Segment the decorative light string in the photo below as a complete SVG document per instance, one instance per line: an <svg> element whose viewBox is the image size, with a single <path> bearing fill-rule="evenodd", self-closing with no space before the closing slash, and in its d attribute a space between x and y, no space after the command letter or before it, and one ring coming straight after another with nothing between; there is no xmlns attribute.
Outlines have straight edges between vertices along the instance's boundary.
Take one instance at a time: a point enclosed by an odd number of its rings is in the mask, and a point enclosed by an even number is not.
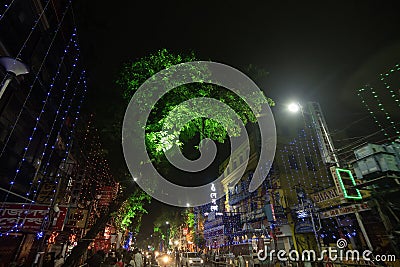
<svg viewBox="0 0 400 267"><path fill-rule="evenodd" d="M28 92L21 109L17 116L15 120L15 122L11 128L11 131L8 136L4 144L1 152L0 153L0 157L2 156L5 151L5 150L18 123L21 116L21 115L25 109L28 101L32 92L35 83L38 79L45 62L53 45L59 31L66 15L68 11L72 1L70 0L65 11L64 12L62 18L57 27L54 34L50 44L47 50L34 79L30 87Z"/></svg>
<svg viewBox="0 0 400 267"><path fill-rule="evenodd" d="M8 4L4 4L5 9L1 15L0 16L0 21L2 20L7 12L11 7L13 4L15 0L13 0Z"/></svg>
<svg viewBox="0 0 400 267"><path fill-rule="evenodd" d="M38 18L35 21L32 27L30 32L24 42L19 51L15 57L14 62L19 58L26 45L36 28L40 21L48 6L51 1L49 0L47 0L45 7L43 8L41 13L40 13ZM8 7L1 18L0 16L0 22L6 12L8 11ZM2 83L1 83L2 85L7 77L4 77ZM11 5L8 6L11 7Z"/></svg>
<svg viewBox="0 0 400 267"><path fill-rule="evenodd" d="M38 190L37 190L41 183L41 180L38 180L36 188L33 186L36 185L32 182L30 182L30 186L29 190L26 194L28 197L31 193L33 189L34 194L32 198L33 199L35 199L38 192ZM57 117L54 120L49 134L46 136L48 137L45 143L44 149L42 155L41 153L41 158L42 160L45 153L45 150L48 145L49 139L54 128L54 126L57 120ZM35 201L31 201L29 204L27 211L26 208L26 204L22 204L23 213L25 216L22 221L24 222L34 202ZM64 94L62 99L56 112L56 117L60 113L61 107L63 106L63 102L67 90L68 84L66 84L66 86L63 90ZM10 230L7 232L19 231L19 228L23 227L23 223L19 223L20 218L21 220L21 214L17 219L17 224ZM35 175L34 178L36 178L39 170L40 166L38 166L38 170ZM64 123L64 119L61 123L61 127ZM3 207L4 207L6 199L3 203ZM55 145L52 146L53 150L52 151L54 150ZM73 68L72 73L69 75L73 76L72 75L74 68ZM72 101L73 97L71 97L71 100L70 104ZM46 167L49 166L47 162ZM57 142L57 138L55 142L56 143ZM71 104L68 107L69 108ZM75 90L76 92L76 87ZM74 94L75 96L75 91Z"/></svg>
<svg viewBox="0 0 400 267"><path fill-rule="evenodd" d="M56 184L59 184L61 180L61 176L60 172L64 170L67 162L67 158L69 157L70 152L72 148L72 144L73 140L72 137L74 134L76 128L76 124L77 124L79 120L80 112L81 107L86 95L87 89L85 76L85 72L83 71L82 75L83 83L84 87L83 88L82 96L78 105L77 110L75 114L75 119L73 124L72 125L69 137L67 143L65 152L61 163L57 173L56 176ZM57 199L58 190L53 190L53 195L51 199L50 198L51 203L48 207L48 213L52 207ZM39 232L40 233L46 230L47 224L49 221L49 215L46 215L43 220L42 222L41 229ZM81 80L80 78L79 82L79 84ZM69 106L70 107L71 103Z"/></svg>
<svg viewBox="0 0 400 267"><path fill-rule="evenodd" d="M75 35L75 30L64 50L64 53L61 58L55 75L52 79L52 84L51 82L50 88L46 96L46 99L42 102L44 103L41 111L39 115L36 119L36 123L33 129L34 129L29 138L28 139L28 143L32 140L37 127L40 121L40 119L44 111L47 101L51 94L51 91L60 73L60 70L64 62L64 59L68 52L69 52L69 48L73 39ZM25 155L20 162L18 169L19 169L22 163L26 161ZM27 198L30 194L30 192L32 188L32 186L26 194ZM7 200L8 194L7 194L5 199L3 202L2 206L3 208L4 204ZM45 140L44 151L46 148L48 143L48 139L46 142ZM61 109L61 103L60 105L57 112ZM47 134L49 139L51 134ZM42 153L42 157L43 159L44 152ZM16 177L12 180L15 181ZM55 122L54 120L53 124L53 126ZM27 152L27 149L24 151ZM30 184L32 185L32 181ZM38 169L39 171L39 166Z"/></svg>
<svg viewBox="0 0 400 267"><path fill-rule="evenodd" d="M366 100L363 96L364 91L365 93L365 88L360 88L362 89L359 89L357 94L360 98L362 103L372 117L374 121L378 126L385 137L385 140L389 140L390 138L384 127L382 125L376 116L375 113L370 107Z"/></svg>
<svg viewBox="0 0 400 267"><path fill-rule="evenodd" d="M290 167L290 162L289 165L286 165L286 161L288 161L288 158L289 154L287 146L284 146L283 150L281 150L281 154L282 164L284 167L285 172L286 176L290 191L293 191L293 188L299 184L297 183L296 183L295 179ZM295 203L291 203L292 205ZM286 155L286 159L285 157ZM290 182L291 181L293 182Z"/></svg>
<svg viewBox="0 0 400 267"><path fill-rule="evenodd" d="M60 127L57 134L55 135L58 137L59 136L66 121L67 115L71 107L77 91L78 86L79 87L81 79L83 79L83 75L82 74L75 87L74 92L70 99L69 103L66 110L65 109L63 117L60 123ZM33 194L32 200L33 198L34 200L39 192L39 188L41 184L42 184L40 179L36 184L36 188L34 183L31 182L31 186L27 195L31 193L33 189L34 196ZM52 148L46 164L44 164L44 169L43 174L44 178L47 172L47 167L51 164L49 164L57 143L57 139L58 138L56 138L53 145L50 147ZM57 114L52 125L50 132L52 132L55 124L58 119L58 115L61 114L60 110L63 105L63 104L67 90L66 91L67 87L63 90L65 92L64 93L60 104L56 113ZM25 213L25 219L30 210L34 202L30 202L28 206L27 212L23 212ZM54 184L55 182L56 188L58 184L58 182L56 178ZM23 204L22 207L25 211L26 205L27 204ZM43 152L41 156L41 159L43 159L45 152ZM46 142L46 145L49 141L49 137ZM80 109L80 105L79 103L78 109ZM22 228L23 225L18 226ZM51 133L47 136L50 137ZM79 111L76 113L79 114ZM71 132L72 134L72 129Z"/></svg>
<svg viewBox="0 0 400 267"><path fill-rule="evenodd" d="M383 104L378 94L374 89L372 86L368 86L374 99L376 100L378 109L384 113L385 114L385 118L394 130L397 136L398 135L400 134L400 133L396 126L395 122L392 119L392 117L389 112L385 109Z"/></svg>
<svg viewBox="0 0 400 267"><path fill-rule="evenodd" d="M28 142L24 149L24 150L21 161L20 161L10 184L9 190L5 196L2 206L3 207L5 202L7 201L9 194L9 193L12 189L16 179L21 169L22 164L25 162L27 154L39 124L41 118L46 106L47 102L51 95L51 94L54 84L56 78L59 74L59 69L54 77L53 83L50 86L50 87L49 91L48 91L41 110L39 114L36 118L36 121L31 134L29 138L28 137ZM70 79L72 75L68 77L68 80L65 86L66 86L65 91L68 86ZM76 65L74 62L72 70L74 71ZM33 88L34 82L31 86L31 90ZM64 60L63 56L62 58L62 62ZM47 145L47 143L45 143L45 148Z"/></svg>
<svg viewBox="0 0 400 267"><path fill-rule="evenodd" d="M320 181L321 181L324 188L324 189L329 187L333 185L333 181L331 177L331 175L327 170L327 169L326 165L322 163L322 158L319 149L318 149L314 139L313 134L309 134L309 137L306 130L302 130L303 135L305 140L306 140L307 149L311 158L311 160L313 159L312 155L315 155L316 163L318 172L320 175ZM309 132L313 130L313 127L310 125L308 125ZM325 170L322 173L321 170ZM311 141L311 146L310 148L310 143ZM309 139L310 141L308 141L308 137ZM315 177L316 175L314 171Z"/></svg>
<svg viewBox="0 0 400 267"><path fill-rule="evenodd" d="M397 70L397 72L400 72L400 65L398 64L397 64L387 72L384 74L380 74L381 78L380 79L384 84L385 88L388 89L389 93L390 93L391 97L397 105L399 108L400 106L400 101L396 93L392 88L392 86L388 84L387 80L390 76L392 74Z"/></svg>
<svg viewBox="0 0 400 267"><path fill-rule="evenodd" d="M305 158L307 169L313 173L314 180L316 181L316 184L320 184L317 182L319 181L317 176L316 173L315 167L315 163L313 160L314 158L312 154L310 149L309 142L307 139L308 137L306 134L306 133L305 129L302 129L300 133L300 138L299 138L300 145L302 149L303 154L305 155L304 148L304 143L306 144L308 155L309 159ZM317 160L319 162L317 154L314 153L315 157ZM324 185L323 179L324 181L322 174L321 176L321 181ZM302 142L300 141L303 137L304 142ZM320 171L319 166L318 164L318 171ZM313 169L310 169L309 166L313 167Z"/></svg>
<svg viewBox="0 0 400 267"><path fill-rule="evenodd" d="M301 174L301 176L303 180L303 185L309 189L313 188L313 184L312 179L309 179L308 174L309 173L304 171L308 168L305 169L302 162L302 158L306 159L305 158L305 154L302 147L299 148L299 147L296 137L292 143L292 149L295 149L295 151L297 155L297 159L296 161L298 165L298 169L300 169L301 170L297 173ZM300 155L300 149L303 153L303 156Z"/></svg>
<svg viewBox="0 0 400 267"><path fill-rule="evenodd" d="M298 184L304 187L305 183L304 182L304 178L300 173L299 168L300 168L298 160L298 156L296 156L296 151L294 151L294 143L292 142L290 142L288 146L289 156L287 157L288 165L291 173L292 172L293 173L295 178L298 182ZM290 159L291 157L293 161L292 163L294 164L291 164Z"/></svg>

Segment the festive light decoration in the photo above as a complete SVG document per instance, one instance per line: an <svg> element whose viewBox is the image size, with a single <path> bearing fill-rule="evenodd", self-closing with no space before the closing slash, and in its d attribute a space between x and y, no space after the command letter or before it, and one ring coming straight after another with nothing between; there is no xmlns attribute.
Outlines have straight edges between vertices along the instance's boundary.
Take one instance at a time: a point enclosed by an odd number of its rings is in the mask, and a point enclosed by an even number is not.
<svg viewBox="0 0 400 267"><path fill-rule="evenodd" d="M56 39L58 33L64 20L68 10L72 2L72 0L70 0L56 28L55 32L47 49L39 67L33 80L33 81L30 86L27 95L20 111L18 114L12 127L9 135L4 144L1 152L0 153L0 157L2 156L5 150L18 123L21 116L21 115L25 109L32 92L35 84L39 77L44 66L44 64L51 50Z"/></svg>
<svg viewBox="0 0 400 267"><path fill-rule="evenodd" d="M343 169L336 168L336 173L338 177L341 188L343 192L345 198L357 199L358 200L362 199L361 193L360 193L359 189L352 189L350 188L356 186L356 183L351 172L351 171ZM356 192L351 192L354 191Z"/></svg>
<svg viewBox="0 0 400 267"><path fill-rule="evenodd" d="M396 107L400 107L400 101L398 95L393 89L393 87L398 86L396 76L392 80L392 84L390 81L394 75L399 75L400 71L399 63L397 64L387 72L379 76L379 81L383 83L383 89L381 84L374 83L374 85L368 84L357 91L357 94L365 108L371 116L374 122L380 130L385 138L383 141L390 141L399 137L400 135L399 123L392 118L399 113L392 108Z"/></svg>
<svg viewBox="0 0 400 267"><path fill-rule="evenodd" d="M45 109L50 98L54 87L54 84L60 73L60 70L63 64L66 53L67 54L72 37L71 37L70 41L67 45L66 49L64 51L64 55L62 56L55 75L52 80L52 82L46 96L45 100L43 101L43 105L38 115L35 120L35 124L33 128L32 133L30 134L26 144L22 158L18 165L13 178L10 183L11 185L9 190L11 190L17 177L20 172L22 165L26 160L26 157L28 154L30 146L37 130L42 117L45 111ZM44 145L44 149L42 155L43 156L39 159L40 163L45 153L45 149L46 149L48 144L48 140L52 132L53 128L48 134L48 138ZM64 95L67 90L68 84L70 82L66 82L64 90ZM62 100L57 111L57 115L60 110L62 105ZM7 201L8 195L7 193L3 202L3 203ZM68 78L70 79L75 68L73 66L73 70ZM28 195L31 193L29 192L26 194ZM76 57L75 61L78 59ZM75 36L75 31L74 34Z"/></svg>
<svg viewBox="0 0 400 267"><path fill-rule="evenodd" d="M400 65L398 64L397 64L387 72L383 74L380 74L380 81L382 81L383 82L385 87L389 92L392 99L397 105L399 108L400 106L400 100L396 93L393 89L394 86L390 85L388 81L388 80L390 77L392 75L397 72L398 75L400 72Z"/></svg>
<svg viewBox="0 0 400 267"><path fill-rule="evenodd" d="M4 4L3 7L6 9L3 11L2 12L0 16L0 21L2 20L7 12L12 6L15 1L16 0L10 0L12 1L8 4Z"/></svg>
<svg viewBox="0 0 400 267"><path fill-rule="evenodd" d="M10 183L10 192L15 183L15 179L20 173L22 164L26 161L30 146L35 138L35 134L39 129L38 127L42 118L44 118L46 113L55 111L48 108L49 102L56 87L60 87L56 83L67 54L72 53L70 47L72 43L74 48L77 53L76 59L71 61L72 69L75 69L79 53L79 49L76 36L76 28L74 29L71 37L66 47L58 65L55 75L52 77L50 86L48 87L43 84L39 77L40 77L46 61L49 57L50 53L57 38L64 22L66 15L70 8L72 0L67 3L64 11L59 19L51 38L49 46L43 55L42 60L35 73L24 102L11 129L11 131L1 151L0 156L3 154L18 123L19 123L21 115L31 97L32 90L37 82L43 87L46 93L45 98L42 102L42 107L34 122L34 126L30 135L27 141L28 143L23 152L23 156L15 173L15 177ZM56 145L49 146L50 139L54 132L58 127L55 119L50 131L45 136L44 147L38 163L39 164L38 171L43 164L45 156L49 150L54 151ZM65 123L72 101L75 96L76 90L73 95L67 109L62 112L64 101L69 90L67 88L68 84L63 90L64 94L60 103L56 112L56 118L63 113L65 117L62 120L60 127L59 133L61 132L61 128ZM35 22L17 55L16 58L23 52L34 31L37 27L48 6L51 1L47 1L45 6L42 10ZM78 107L77 115L74 122L66 145L67 149L72 143L72 132L75 128L83 98ZM17 223L11 231L19 231L24 225ZM34 193L33 198L34 199L39 190L33 190L35 184L33 181L29 183ZM22 215L26 217L33 203L29 203L29 209L24 211ZM0 18L1 20L14 1L13 0ZM39 239L44 235L42 231L36 234ZM8 193L2 204L3 207L8 197ZM86 91L86 81L84 81L84 94ZM41 183L40 178L35 185L39 186ZM50 157L44 168L49 166ZM44 221L48 220L49 216L45 216ZM69 80L72 76L72 72L68 78ZM27 192L26 195L29 196L31 192ZM25 210L27 205L22 206ZM39 174L37 172L33 179ZM10 231L4 234L8 235ZM69 154L69 150L65 153Z"/></svg>
<svg viewBox="0 0 400 267"><path fill-rule="evenodd" d="M51 133L53 130L53 128L59 114L64 114L62 119L61 124L56 136L60 136L60 134L65 124L66 119L71 107L72 103L74 99L82 79L84 79L84 72L83 72L75 87L74 92L66 109L64 112L60 112L60 108L62 105L65 97L65 93L68 91L66 86L63 91L64 92L59 108L56 112L57 115L50 131ZM78 105L76 114L75 121L70 131L69 138L67 141L66 147L70 149L70 145L72 141L71 137L75 128L75 125L78 120L79 111L83 101L84 101L84 96L87 90L83 89L82 92L82 97L80 101L77 105ZM44 165L43 175L45 176L47 172L47 168L50 166L50 162L58 140L56 139L51 147L51 151L47 161ZM59 184L60 177L60 173L58 171L54 180L55 186L56 189ZM40 181L37 181L37 187L34 191L33 200L36 196L38 194L41 183ZM61 162L59 168L63 168L63 163L65 167L65 159L68 155L68 150L67 150ZM50 198L51 203L55 199L55 195L58 191L55 189L53 191L53 196L54 197ZM30 203L27 210L29 211L33 203ZM32 182L31 188L34 186ZM27 207L23 204L23 208ZM50 211L50 204L48 209ZM42 156L45 154L43 151Z"/></svg>
<svg viewBox="0 0 400 267"><path fill-rule="evenodd" d="M66 148L64 155L57 173L56 176L55 183L59 185L62 178L62 177L60 172L65 168L66 160L67 159L72 148L72 137L75 130L76 124L78 122L80 111L81 106L85 98L86 92L87 90L85 80L84 80L83 84L85 85L82 94L82 96L78 105L77 110L75 116L75 120L71 127L70 134L67 141ZM55 203L57 194L59 193L58 190L54 190L52 198L50 199L51 203L48 207L48 212L52 208ZM78 82L78 84L75 88L73 97L71 98L71 102L72 102L76 93L76 89L78 86L82 78L83 79L85 79L85 73L83 70L81 77ZM43 220L42 227L40 227L44 230L46 230L47 225L46 224L47 220L46 222L47 217L46 216ZM68 107L67 112L71 108L71 103L68 106ZM65 123L65 117L64 116L63 121L63 126ZM66 116L68 112L64 115Z"/></svg>

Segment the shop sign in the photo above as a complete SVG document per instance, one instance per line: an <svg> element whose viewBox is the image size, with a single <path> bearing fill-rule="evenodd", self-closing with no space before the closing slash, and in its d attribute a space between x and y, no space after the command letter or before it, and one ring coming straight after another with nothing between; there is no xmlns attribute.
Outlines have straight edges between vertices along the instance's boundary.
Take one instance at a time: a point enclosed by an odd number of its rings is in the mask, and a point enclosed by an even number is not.
<svg viewBox="0 0 400 267"><path fill-rule="evenodd" d="M368 203L361 203L359 204L353 204L349 206L338 208L322 212L321 213L321 218L327 218L339 216L353 213L357 211L358 212L363 211L370 210L370 209L367 204Z"/></svg>
<svg viewBox="0 0 400 267"><path fill-rule="evenodd" d="M325 190L317 192L318 193L311 194L311 197L313 201L317 206L322 207L327 207L333 205L331 204L337 202L335 203L339 204L343 197L338 191L336 187L332 187Z"/></svg>
<svg viewBox="0 0 400 267"><path fill-rule="evenodd" d="M12 203L5 203L3 208L0 209L0 226L3 231L7 231L15 228L24 231L31 231L35 232L40 231L44 217L48 215L49 205L36 205ZM51 230L56 231L62 230L67 211L67 207L63 207L59 206L60 211L55 215L56 217L53 222ZM26 207L22 207L23 204Z"/></svg>
<svg viewBox="0 0 400 267"><path fill-rule="evenodd" d="M218 206L216 202L217 201L217 197L216 188L213 182L211 185L211 194L210 192L211 203L210 212L217 212L218 210Z"/></svg>

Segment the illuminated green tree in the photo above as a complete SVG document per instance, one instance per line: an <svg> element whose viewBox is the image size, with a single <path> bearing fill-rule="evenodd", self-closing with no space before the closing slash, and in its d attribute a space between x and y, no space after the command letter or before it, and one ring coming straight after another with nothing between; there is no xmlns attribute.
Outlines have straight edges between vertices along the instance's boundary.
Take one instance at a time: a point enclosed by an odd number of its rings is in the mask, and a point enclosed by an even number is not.
<svg viewBox="0 0 400 267"><path fill-rule="evenodd" d="M114 221L116 226L120 232L125 232L126 228L133 232L138 232L141 225L141 219L143 214L147 214L147 210L144 207L145 204L150 202L151 197L141 190L137 188L133 193L128 199L124 201L118 211L110 215L115 219Z"/></svg>
<svg viewBox="0 0 400 267"><path fill-rule="evenodd" d="M222 144L227 138L227 132L224 126L217 122L216 120L197 116L196 112L190 109L178 106L183 102L190 99L203 97L212 98L228 105L233 109L245 125L249 122L256 122L258 115L262 112L261 108L263 104L274 105L273 101L265 97L262 92L250 96L253 102L257 103L256 110L258 114L254 114L248 105L238 96L229 90L206 82L210 72L201 66L193 71L205 81L204 83L196 83L179 86L171 90L162 97L153 108L146 125L141 125L146 131L146 145L152 160L158 162L162 160L165 151L171 148L172 141L179 146L199 135L200 139L209 138ZM124 65L120 73L117 83L122 89L124 99L128 102L143 83L153 75L162 70L168 70L171 66L182 63L194 61L198 60L194 53L186 54L173 54L164 49L146 57L130 62ZM164 128L173 129L174 125L180 118L170 121L165 120L173 109L178 110L184 114L190 114L192 118L196 118L187 123L180 132L167 132ZM233 136L239 136L241 132L238 124L226 116L221 116L219 120L224 121L227 126L232 130ZM255 71L257 76L263 75L264 73L250 64L248 71ZM166 76L165 84L173 84L174 80ZM146 95L140 101L146 102ZM222 113L215 112L217 115Z"/></svg>
<svg viewBox="0 0 400 267"><path fill-rule="evenodd" d="M167 210L163 210L163 212L155 219L154 224L154 233L157 234L157 233L161 235L164 241L168 234L168 237L174 239L178 239L180 234L181 227L184 223L184 216L182 216L182 209L180 208L172 208L172 207ZM168 225L165 223L168 222Z"/></svg>

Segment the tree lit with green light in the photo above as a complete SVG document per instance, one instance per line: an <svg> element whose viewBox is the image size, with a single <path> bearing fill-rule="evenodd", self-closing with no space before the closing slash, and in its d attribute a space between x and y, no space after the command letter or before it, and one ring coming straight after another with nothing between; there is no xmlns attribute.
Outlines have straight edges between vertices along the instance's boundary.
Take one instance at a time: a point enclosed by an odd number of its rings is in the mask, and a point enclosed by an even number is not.
<svg viewBox="0 0 400 267"><path fill-rule="evenodd" d="M211 98L221 102L233 109L245 126L249 122L257 122L257 116L261 114L263 104L274 105L273 101L260 92L250 96L252 102L256 103L255 114L250 108L241 98L231 91L216 85L207 82L209 74L209 71L205 69L199 69L195 71L204 82L200 83L194 83L178 86L171 90L162 97L153 108L146 125L142 125L146 132L145 140L147 149L151 160L155 162L159 162L163 160L164 153L175 145L182 147L183 144L199 136L201 140L208 138L217 142L222 143L227 139L227 130L225 126L228 127L232 137L241 135L241 130L239 124L225 116L214 119L201 117L198 112L180 104L190 99L199 98ZM163 49L150 55L125 64L120 73L117 83L122 89L124 99L128 102L143 83L153 75L162 70L168 70L171 66L187 62L198 61L194 53L184 54L175 54ZM188 114L193 119L185 124L181 129L175 131L174 126L179 124L180 117L176 116L172 119L168 117L169 113L174 110L174 114ZM165 78L165 84L174 83L173 79ZM223 112L219 112L215 110L215 114L223 114ZM220 122L224 122L224 126Z"/></svg>

